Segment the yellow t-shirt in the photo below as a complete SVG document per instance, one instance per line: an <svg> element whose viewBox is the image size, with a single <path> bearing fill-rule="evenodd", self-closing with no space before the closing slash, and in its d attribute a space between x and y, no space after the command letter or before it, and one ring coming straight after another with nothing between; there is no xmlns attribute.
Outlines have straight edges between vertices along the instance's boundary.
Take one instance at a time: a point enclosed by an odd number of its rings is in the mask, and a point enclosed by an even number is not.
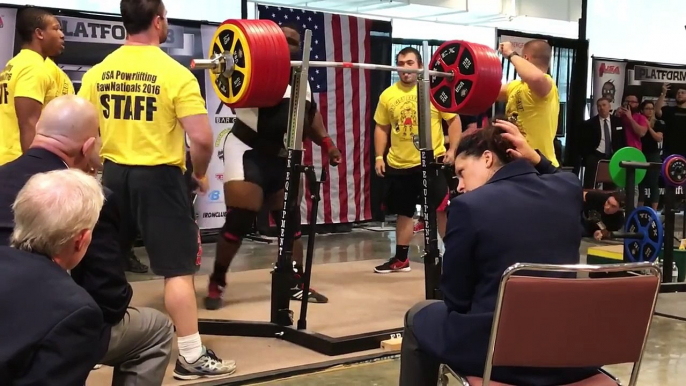
<svg viewBox="0 0 686 386"><path fill-rule="evenodd" d="M10 162L17 158L22 154L19 125L14 102L15 98L21 97L34 99L42 104L46 103L46 96L52 92L54 87L52 79L45 69L44 58L34 51L27 49L22 49L17 55L8 62L0 74L0 165Z"/></svg>
<svg viewBox="0 0 686 386"><path fill-rule="evenodd" d="M67 74L51 59L47 58L45 61L45 65L55 83L55 87L51 91L46 97L45 104L60 96L67 95L71 95L75 94L75 90L71 81Z"/></svg>
<svg viewBox="0 0 686 386"><path fill-rule="evenodd" d="M550 75L546 75L552 83L552 87L548 95L542 99L531 91L528 85L520 80L516 80L510 83L507 88L508 99L506 109L506 117L511 117L514 113L518 114L518 125L530 146L537 149L557 167L560 165L555 155L554 142L558 124L559 108L559 93L554 81Z"/></svg>
<svg viewBox="0 0 686 386"><path fill-rule="evenodd" d="M374 118L377 124L385 126L391 125L390 149L387 158L388 165L395 169L407 169L421 165L419 148L417 100L417 86L407 87L399 81L387 89L381 94ZM457 116L454 114L440 112L431 104L431 124L433 148L435 157L443 155L446 151L442 124L442 120L449 120Z"/></svg>
<svg viewBox="0 0 686 386"><path fill-rule="evenodd" d="M159 165L175 165L186 171L185 133L178 119L193 115L208 114L196 77L186 68L156 46L123 45L83 75L79 95L91 101L100 111L100 126L102 141L101 157L119 164L152 166Z"/></svg>

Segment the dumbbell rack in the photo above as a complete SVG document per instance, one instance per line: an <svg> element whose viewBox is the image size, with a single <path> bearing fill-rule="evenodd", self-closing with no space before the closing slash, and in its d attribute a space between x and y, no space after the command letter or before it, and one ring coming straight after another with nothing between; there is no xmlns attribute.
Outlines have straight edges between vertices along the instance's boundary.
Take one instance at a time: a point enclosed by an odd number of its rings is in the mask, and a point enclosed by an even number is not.
<svg viewBox="0 0 686 386"><path fill-rule="evenodd" d="M663 293L674 292L686 292L686 283L672 283L672 265L674 261L674 240L675 216L674 209L676 193L676 187L667 183L665 187L664 204L663 210L665 217L663 252L663 267L668 267L663 269L663 280L659 291ZM630 213L634 211L634 207L636 180L636 170L641 169L646 170L651 169L655 169L659 170L663 164L659 163L621 161L619 165L626 170L626 212ZM627 258L627 253L625 248L624 253L624 262L630 262Z"/></svg>
<svg viewBox="0 0 686 386"><path fill-rule="evenodd" d="M333 337L306 330L307 288L302 299L301 313L297 328L294 328L293 312L290 308L290 293L292 270L292 253L294 233L293 225L288 220L286 214L296 206L300 183L301 173L314 174L307 167L302 165L302 142L305 114L310 50L313 31L306 30L304 34L302 62L292 62L293 69L287 140L287 165L281 227L279 227L278 256L272 274L270 322L200 319L199 324L200 333L209 335L278 338L329 356L340 355L379 348L383 341L402 335L403 326L393 329L341 337ZM442 265L438 251L436 215L429 191L439 171L435 161L431 134L430 77L453 75L430 70L428 65L419 70L376 65L359 66L347 64L343 68L359 68L386 71L400 71L417 73L419 144L423 182L422 203L425 215L425 253L424 258L426 299L440 299L439 285ZM197 68L206 68L223 74L226 70L217 58L195 61ZM308 240L304 277L308 288L311 275L313 240ZM429 57L429 46L426 40L423 44L423 56ZM321 63L314 62L314 66L322 66ZM309 237L314 238L313 231Z"/></svg>

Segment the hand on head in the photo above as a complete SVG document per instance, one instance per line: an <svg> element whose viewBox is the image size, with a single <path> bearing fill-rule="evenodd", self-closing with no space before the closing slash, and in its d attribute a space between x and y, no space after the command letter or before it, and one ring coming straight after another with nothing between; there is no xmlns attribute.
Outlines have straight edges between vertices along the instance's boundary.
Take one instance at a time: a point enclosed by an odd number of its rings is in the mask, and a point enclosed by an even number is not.
<svg viewBox="0 0 686 386"><path fill-rule="evenodd" d="M535 165L539 163L541 159L539 154L530 146L516 125L507 121L501 120L496 120L494 125L504 131L501 135L504 139L510 142L513 146L513 148L507 150L507 155L513 159L526 159Z"/></svg>

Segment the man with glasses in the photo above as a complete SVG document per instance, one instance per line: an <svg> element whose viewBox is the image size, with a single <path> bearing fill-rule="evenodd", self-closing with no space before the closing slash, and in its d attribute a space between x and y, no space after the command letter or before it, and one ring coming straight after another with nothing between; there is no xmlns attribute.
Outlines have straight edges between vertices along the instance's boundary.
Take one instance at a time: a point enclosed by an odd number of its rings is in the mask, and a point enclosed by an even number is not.
<svg viewBox="0 0 686 386"><path fill-rule="evenodd" d="M642 150L642 137L645 136L648 130L648 122L646 118L639 110L639 101L636 95L628 94L630 95L625 96L623 105L615 113L622 121L622 125L625 132L627 145Z"/></svg>

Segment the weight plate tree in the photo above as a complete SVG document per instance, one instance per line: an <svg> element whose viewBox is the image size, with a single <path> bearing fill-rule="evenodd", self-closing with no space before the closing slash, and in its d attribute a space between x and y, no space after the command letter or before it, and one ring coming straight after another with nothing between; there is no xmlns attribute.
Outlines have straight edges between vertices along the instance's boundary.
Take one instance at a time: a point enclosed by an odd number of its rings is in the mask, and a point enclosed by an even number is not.
<svg viewBox="0 0 686 386"><path fill-rule="evenodd" d="M664 233L660 217L658 213L650 207L643 206L635 209L627 219L625 229L627 234L624 238L624 244L627 258L632 262L643 262L645 261L654 262L657 258L663 246L663 241Z"/></svg>
<svg viewBox="0 0 686 386"><path fill-rule="evenodd" d="M640 162L645 163L646 159L642 151L634 147L625 147L618 150L612 157L609 164L609 173L615 185L622 188L626 188L626 176L627 172L625 168L620 166L622 161L631 162ZM646 169L635 169L635 184L637 185L642 182L646 174Z"/></svg>

